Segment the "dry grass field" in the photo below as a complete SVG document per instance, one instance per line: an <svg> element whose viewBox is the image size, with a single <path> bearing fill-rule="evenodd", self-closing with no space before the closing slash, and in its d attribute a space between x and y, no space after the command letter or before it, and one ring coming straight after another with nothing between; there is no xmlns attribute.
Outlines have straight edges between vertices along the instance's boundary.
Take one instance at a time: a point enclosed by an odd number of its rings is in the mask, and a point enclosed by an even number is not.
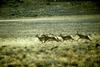
<svg viewBox="0 0 100 67"><path fill-rule="evenodd" d="M32 19L25 19L7 20L0 20L0 67L99 67L100 65L100 15L80 15L76 16L71 16L52 18L42 18L36 19L38 18ZM48 41L44 43L43 43L36 37L34 36L37 34L48 34L51 33L55 35L64 34L68 35L72 35L74 40L68 40L56 42L57 41ZM79 38L81 39L76 39L79 37L76 35L76 31L77 31L80 33L78 34L87 35L85 36L90 35L91 42L90 40Z"/></svg>

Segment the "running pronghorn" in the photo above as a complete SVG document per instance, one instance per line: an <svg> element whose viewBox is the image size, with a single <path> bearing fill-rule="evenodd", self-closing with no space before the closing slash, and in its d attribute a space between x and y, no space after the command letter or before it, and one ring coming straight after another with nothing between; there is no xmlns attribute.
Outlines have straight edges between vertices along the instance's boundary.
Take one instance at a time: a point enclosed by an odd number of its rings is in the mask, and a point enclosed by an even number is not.
<svg viewBox="0 0 100 67"><path fill-rule="evenodd" d="M43 34L39 36L37 33L36 37L42 42L45 43L47 41L54 41L59 42L60 40L60 39L52 34Z"/></svg>
<svg viewBox="0 0 100 67"><path fill-rule="evenodd" d="M62 37L58 36L60 35L55 35L50 33L49 35L48 33L48 37L54 37L55 38L57 42L62 41L63 41Z"/></svg>
<svg viewBox="0 0 100 67"><path fill-rule="evenodd" d="M77 30L76 36L77 34L79 37L79 39L85 39L91 41L91 38L90 40L89 35L87 35L79 34Z"/></svg>
<svg viewBox="0 0 100 67"><path fill-rule="evenodd" d="M64 40L62 41L69 40L75 40L70 36L72 35L64 35L60 34L59 36Z"/></svg>
<svg viewBox="0 0 100 67"><path fill-rule="evenodd" d="M45 43L46 42L46 38L45 35L38 35L37 33L36 37L42 42Z"/></svg>
<svg viewBox="0 0 100 67"><path fill-rule="evenodd" d="M46 41L54 41L58 42L59 41L57 37L53 34L47 34L46 37Z"/></svg>

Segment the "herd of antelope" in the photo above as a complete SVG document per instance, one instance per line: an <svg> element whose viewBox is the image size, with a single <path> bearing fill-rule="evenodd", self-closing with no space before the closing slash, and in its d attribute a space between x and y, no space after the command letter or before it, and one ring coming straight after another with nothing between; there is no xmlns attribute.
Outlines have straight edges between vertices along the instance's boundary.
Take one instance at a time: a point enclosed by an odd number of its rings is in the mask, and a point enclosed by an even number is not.
<svg viewBox="0 0 100 67"><path fill-rule="evenodd" d="M44 43L48 41L54 41L58 42L70 40L75 40L72 35L67 35L59 34L61 35L48 34L43 34L41 35L37 34L36 36L40 41ZM91 41L90 37L88 36L90 35L85 35L77 33L76 36L77 34L78 38L77 40L82 39L88 40Z"/></svg>

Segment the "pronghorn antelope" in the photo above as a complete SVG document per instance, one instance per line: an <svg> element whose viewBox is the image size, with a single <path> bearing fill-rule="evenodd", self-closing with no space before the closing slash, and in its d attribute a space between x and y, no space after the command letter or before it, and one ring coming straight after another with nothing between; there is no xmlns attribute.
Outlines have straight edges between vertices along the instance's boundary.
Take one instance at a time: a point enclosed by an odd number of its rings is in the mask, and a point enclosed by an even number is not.
<svg viewBox="0 0 100 67"><path fill-rule="evenodd" d="M91 38L90 40L89 35L87 35L79 34L78 31L76 35L80 36L79 37L79 39L85 39L91 41Z"/></svg>
<svg viewBox="0 0 100 67"><path fill-rule="evenodd" d="M56 42L63 41L62 37L61 37L57 35L52 34L48 34L48 37L53 37L58 41Z"/></svg>
<svg viewBox="0 0 100 67"><path fill-rule="evenodd" d="M39 35L37 34L36 36L40 41L44 43L45 41L46 43L46 39L45 35Z"/></svg>
<svg viewBox="0 0 100 67"><path fill-rule="evenodd" d="M44 43L47 41L58 41L56 42L60 41L57 37L52 34L48 35L50 34L44 34L40 36L38 35L35 36L38 37L39 40Z"/></svg>
<svg viewBox="0 0 100 67"><path fill-rule="evenodd" d="M69 40L73 40L73 38L69 35L64 35L60 34L59 36L64 40L62 41Z"/></svg>
<svg viewBox="0 0 100 67"><path fill-rule="evenodd" d="M61 36L55 36L55 37L58 41L62 42L63 40Z"/></svg>
<svg viewBox="0 0 100 67"><path fill-rule="evenodd" d="M47 38L46 40L49 41L58 41L56 42L60 41L52 34L53 35L47 35L46 39Z"/></svg>

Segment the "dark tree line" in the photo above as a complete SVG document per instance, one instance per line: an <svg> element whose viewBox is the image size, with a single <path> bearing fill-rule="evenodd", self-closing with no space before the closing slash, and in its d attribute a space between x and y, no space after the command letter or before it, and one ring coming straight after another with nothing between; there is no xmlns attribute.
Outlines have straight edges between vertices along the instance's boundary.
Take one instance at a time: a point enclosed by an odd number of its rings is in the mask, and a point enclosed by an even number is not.
<svg viewBox="0 0 100 67"><path fill-rule="evenodd" d="M22 3L25 1L23 0L0 0L0 6L5 5L11 3L11 4Z"/></svg>
<svg viewBox="0 0 100 67"><path fill-rule="evenodd" d="M100 9L100 4L99 0L45 0L48 2L75 2L73 3L77 2L88 1L90 1L96 4L98 8L99 7Z"/></svg>
<svg viewBox="0 0 100 67"><path fill-rule="evenodd" d="M46 1L53 2L63 2L74 1L88 1L99 2L98 0L48 0Z"/></svg>
<svg viewBox="0 0 100 67"><path fill-rule="evenodd" d="M83 1L91 1L97 4L98 8L100 5L100 4L99 0L0 0L0 7L5 4L5 5L8 4L13 4L14 5L19 3L23 3L29 1L33 1L31 2L37 1L37 2L41 1L46 2L69 2L74 1L78 2Z"/></svg>

